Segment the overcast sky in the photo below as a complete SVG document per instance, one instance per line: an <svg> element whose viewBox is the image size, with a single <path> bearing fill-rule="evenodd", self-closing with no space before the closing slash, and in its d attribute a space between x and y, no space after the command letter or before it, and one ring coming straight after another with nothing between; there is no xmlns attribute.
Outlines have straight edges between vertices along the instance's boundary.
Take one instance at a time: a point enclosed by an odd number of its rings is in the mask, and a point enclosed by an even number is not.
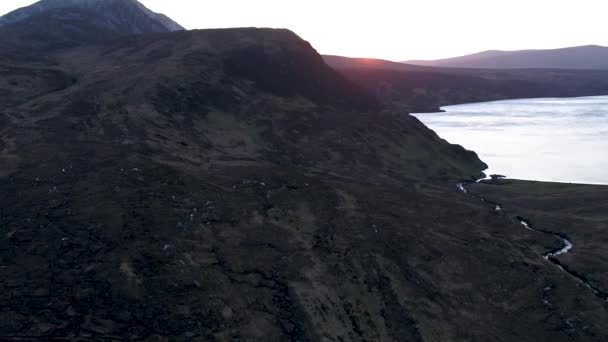
<svg viewBox="0 0 608 342"><path fill-rule="evenodd" d="M368 0L312 0L304 1L282 0L141 0L145 5L155 11L165 13L188 29L205 28L248 26L289 28L314 45L320 53L342 55L354 57L374 57L394 60L421 59L432 59L462 55L490 49L512 50L538 48L554 48L589 44L608 45L608 27L605 22L608 11L608 0ZM36 2L29 0L0 0L0 14Z"/></svg>

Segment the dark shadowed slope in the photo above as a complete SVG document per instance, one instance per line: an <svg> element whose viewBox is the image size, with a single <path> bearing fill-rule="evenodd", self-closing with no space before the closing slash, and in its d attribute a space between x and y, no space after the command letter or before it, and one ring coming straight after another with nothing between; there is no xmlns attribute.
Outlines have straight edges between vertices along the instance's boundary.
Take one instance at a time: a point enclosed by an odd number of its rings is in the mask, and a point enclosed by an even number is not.
<svg viewBox="0 0 608 342"><path fill-rule="evenodd" d="M456 191L455 181L477 176L484 165L473 153L443 141L412 116L379 109L379 102L328 66L309 44L288 30L234 29L166 33L114 38L112 42L47 53L44 59L2 61L0 110L0 340L91 339L95 340L300 341L602 341L608 340L608 310L604 304L536 256L554 242L523 235L516 222ZM544 305L544 287L558 285L561 293Z"/></svg>
<svg viewBox="0 0 608 342"><path fill-rule="evenodd" d="M499 202L507 210L515 215L519 215L539 229L557 234L568 238L574 245L569 253L557 257L557 262L576 277L582 279L599 292L598 296L606 298L608 291L608 186L583 185L510 180L502 181L498 184L488 183L473 184L468 187L471 191L493 201Z"/></svg>
<svg viewBox="0 0 608 342"><path fill-rule="evenodd" d="M414 60L408 61L405 63L425 66L470 68L487 68L510 69L536 68L559 69L608 69L608 47L592 45L584 46L546 50L499 51L493 50L459 57L430 61Z"/></svg>
<svg viewBox="0 0 608 342"><path fill-rule="evenodd" d="M151 37L135 37L104 46L73 50L61 54L58 61L78 79L78 85L39 99L30 109L29 120L42 115L49 124L58 125L79 120L80 110L93 114L91 131L79 129L72 134L88 139L96 137L104 122L136 120L126 127L138 128L133 132L121 130L121 134L137 137L137 143L154 144L155 149L186 142L194 155L224 151L224 158L252 158L256 156L269 162L302 165L318 171L336 172L340 169L352 176L395 178L411 177L424 178L453 178L474 174L482 165L473 154L447 144L412 117L382 112L380 104L363 90L326 65L310 45L287 30L234 29L180 32ZM216 146L215 131L209 128L224 123L209 123L217 114L220 118L231 117L235 125L232 138L228 126L223 137L227 141ZM392 169L400 165L402 171L394 174ZM109 133L103 130L101 138L105 139ZM364 138L368 134L377 137L371 140Z"/></svg>

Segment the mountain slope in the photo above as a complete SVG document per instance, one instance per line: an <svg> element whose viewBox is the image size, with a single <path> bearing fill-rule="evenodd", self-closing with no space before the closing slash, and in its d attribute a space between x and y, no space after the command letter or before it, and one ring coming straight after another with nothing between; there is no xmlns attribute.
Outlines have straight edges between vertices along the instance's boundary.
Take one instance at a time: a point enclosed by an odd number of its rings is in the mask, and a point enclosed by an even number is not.
<svg viewBox="0 0 608 342"><path fill-rule="evenodd" d="M180 25L161 14L152 12L136 0L42 0L30 6L19 9L0 17L0 46L6 51L13 51L19 49L42 52L51 49L57 49L112 40L117 37L138 34L169 32L183 29Z"/></svg>
<svg viewBox="0 0 608 342"><path fill-rule="evenodd" d="M0 276L0 340L33 340L358 341L605 341L608 337L608 312L603 304L537 255L554 247L556 241L526 234L512 219L457 191L454 184L463 179L474 179L485 166L473 152L448 144L414 118L404 113L383 110L376 99L328 66L309 44L288 30L232 29L171 32L130 36L114 35L110 41L79 41L82 46L58 49L49 42L47 53L34 55L26 43L15 51L30 58L0 59ZM542 302L547 286L559 288L559 296L551 297L550 307ZM58 27L55 44L65 44Z"/></svg>
<svg viewBox="0 0 608 342"><path fill-rule="evenodd" d="M3 304L0 325L3 337L59 338L67 336L144 339L197 337L203 340L237 337L253 339L314 341L323 335L336 339L349 337L422 340L414 312L396 300L396 290L374 260L378 252L399 263L399 254L380 244L364 243L375 234L373 225L381 225L387 240L404 240L414 248L413 231L402 231L387 212L401 212L393 202L406 195L416 204L418 194L391 192L390 188L414 190L414 183L429 179L446 180L477 174L484 166L473 153L443 141L412 117L380 114L375 100L328 67L310 45L287 30L236 29L183 32L119 39L109 44L69 50L54 56L54 68L68 73L77 80L24 101L3 104L0 130L2 207L0 254L8 266L0 269ZM349 285L327 273L337 267L358 278ZM364 295L367 277L382 293ZM354 289L373 304L367 305L347 295ZM350 307L374 317L384 318L367 321ZM317 319L313 312L324 309L328 319ZM341 321L345 312L361 323ZM48 300L55 303L41 310L39 304ZM358 251L344 259L341 250Z"/></svg>
<svg viewBox="0 0 608 342"><path fill-rule="evenodd" d="M426 66L468 68L485 68L508 69L536 68L557 69L608 69L608 47L591 45L585 46L546 50L499 51L493 50L459 57L430 61L412 60L405 63Z"/></svg>
<svg viewBox="0 0 608 342"><path fill-rule="evenodd" d="M121 31L125 34L137 34L155 32L184 30L184 28L163 14L156 13L150 10L136 0L42 0L32 5L18 9L0 17L0 25L8 25L23 21L40 14L53 10L59 10L76 9L87 10L96 12L96 18L100 28L117 31ZM146 22L142 14L151 20ZM126 21L131 21L129 26L124 25Z"/></svg>
<svg viewBox="0 0 608 342"><path fill-rule="evenodd" d="M235 142L225 144L230 147L222 158L249 158L255 149L265 161L301 165L328 172L348 172L364 177L380 177L381 171L402 165L401 177L429 178L464 177L483 167L475 155L444 143L414 118L407 116L397 117L389 113L381 114L381 106L376 99L329 67L309 44L287 30L232 29L183 32L145 37L132 37L99 47L73 50L60 54L58 61L78 77L78 86L44 98L44 103L36 103L36 107L51 108L43 113L44 117L56 116L55 125L66 120L73 121L62 110L70 111L71 106L87 108L121 108L128 105L129 111L134 111L130 127L140 127L136 132L124 131L128 137L139 133L138 141L153 143L157 150L173 140L154 138L155 134L176 140L190 136L199 142L189 144L192 148L206 146L199 153L216 153L223 149L213 145L213 138L205 139L207 115L230 113L246 132L262 131L252 142L233 131ZM382 141L367 142L366 153L356 153L357 137L363 127L377 129ZM124 120L131 117L115 111L97 110L100 120ZM73 132L91 139L97 135L94 130ZM174 119L185 115L192 125L184 126ZM141 121L153 112L160 116ZM159 127L152 133L146 130L151 127ZM402 148L412 148L403 156ZM381 175L388 180L395 176ZM401 128L392 127L389 121Z"/></svg>

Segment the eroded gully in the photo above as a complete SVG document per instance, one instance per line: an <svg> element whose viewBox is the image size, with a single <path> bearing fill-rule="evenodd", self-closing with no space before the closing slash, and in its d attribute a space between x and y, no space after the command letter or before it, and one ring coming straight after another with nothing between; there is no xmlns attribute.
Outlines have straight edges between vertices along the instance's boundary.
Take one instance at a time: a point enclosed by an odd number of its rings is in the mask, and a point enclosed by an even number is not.
<svg viewBox="0 0 608 342"><path fill-rule="evenodd" d="M558 238L563 241L563 246L560 248L545 254L543 258L553 264L562 271L566 273L588 288L599 298L608 302L608 292L598 288L591 284L587 278L582 274L569 268L565 265L561 263L557 257L569 253L573 250L574 245L565 235L537 228L531 225L529 221L520 216L516 216L517 221L526 229L539 233L552 236ZM461 183L457 184L457 188L462 192L476 199L493 206L496 211L502 211L503 207L499 204L488 200L478 195L472 193L467 190L466 185L473 183L472 181L468 183ZM476 181L479 182L486 178Z"/></svg>

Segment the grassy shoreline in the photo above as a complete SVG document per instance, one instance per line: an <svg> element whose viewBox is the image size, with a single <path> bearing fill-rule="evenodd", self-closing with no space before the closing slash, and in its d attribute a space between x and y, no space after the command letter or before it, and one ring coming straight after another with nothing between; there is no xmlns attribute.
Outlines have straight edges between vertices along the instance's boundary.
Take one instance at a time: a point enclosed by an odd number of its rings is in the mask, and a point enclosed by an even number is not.
<svg viewBox="0 0 608 342"><path fill-rule="evenodd" d="M571 253L559 257L560 261L568 267L582 273L593 285L605 290L608 286L608 186L602 185L591 185L515 180L505 180L497 183L485 182L469 185L468 189L473 193L492 201L500 203L506 212L515 214L525 217L537 227L568 236L573 242L575 247Z"/></svg>

